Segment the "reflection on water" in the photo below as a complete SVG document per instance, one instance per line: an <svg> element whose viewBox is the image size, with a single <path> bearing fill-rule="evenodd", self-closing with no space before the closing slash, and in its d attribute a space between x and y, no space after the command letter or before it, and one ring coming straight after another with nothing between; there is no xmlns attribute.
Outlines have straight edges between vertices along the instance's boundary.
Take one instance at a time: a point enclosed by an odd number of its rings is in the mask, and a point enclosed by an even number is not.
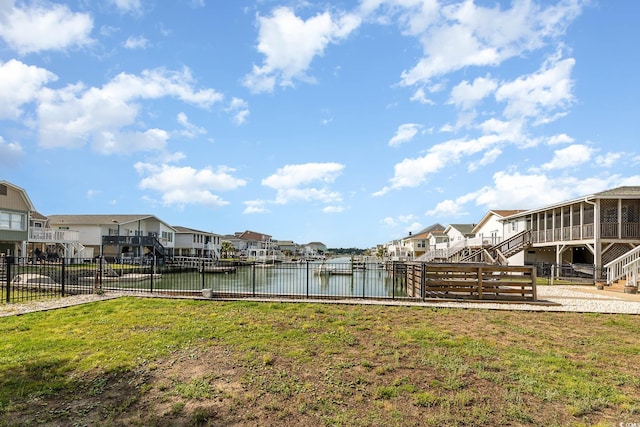
<svg viewBox="0 0 640 427"><path fill-rule="evenodd" d="M384 298L406 296L402 289L399 278L394 276L393 272L383 269L380 264L373 263L353 268L351 263L340 259L324 263L316 262L288 264L255 265L239 266L234 273L201 274L197 272L168 274L163 274L161 279L155 283L155 289L190 289L195 290L207 288L219 293L236 293L256 295L272 295L354 297L380 297Z"/></svg>

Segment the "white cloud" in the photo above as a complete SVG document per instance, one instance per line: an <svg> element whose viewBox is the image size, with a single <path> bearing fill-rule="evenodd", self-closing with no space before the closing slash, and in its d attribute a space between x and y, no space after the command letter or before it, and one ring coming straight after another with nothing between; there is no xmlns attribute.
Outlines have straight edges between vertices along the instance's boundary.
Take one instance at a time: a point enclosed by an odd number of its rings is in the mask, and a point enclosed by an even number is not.
<svg viewBox="0 0 640 427"><path fill-rule="evenodd" d="M417 232L425 228L423 224L419 222L414 222L404 228L404 229L405 234L414 233L412 232Z"/></svg>
<svg viewBox="0 0 640 427"><path fill-rule="evenodd" d="M496 100L507 103L503 115L508 118L521 117L535 117L539 123L543 123L555 120L559 116L553 114L559 109L565 108L573 102L571 73L575 62L574 58L560 59L556 56L548 59L540 70L533 74L520 77L513 81L501 85L496 92Z"/></svg>
<svg viewBox="0 0 640 427"><path fill-rule="evenodd" d="M26 104L36 100L41 89L46 83L57 80L57 76L45 69L34 66L30 66L14 59L12 59L5 63L0 62L0 119L5 118L14 120L19 119L23 112L22 107Z"/></svg>
<svg viewBox="0 0 640 427"><path fill-rule="evenodd" d="M21 55L48 50L64 50L69 48L85 46L92 42L90 36L93 26L93 21L90 15L85 13L74 13L65 5L35 2L28 6L26 5L17 6L13 0L5 0L0 5L0 38L4 40L10 48L14 49Z"/></svg>
<svg viewBox="0 0 640 427"><path fill-rule="evenodd" d="M617 183L615 184L618 186L640 186L640 175L634 175L636 176L632 176L619 179Z"/></svg>
<svg viewBox="0 0 640 427"><path fill-rule="evenodd" d="M255 214L268 213L271 211L265 207L267 202L262 200L254 200L252 201L245 201L246 208L243 210L243 214Z"/></svg>
<svg viewBox="0 0 640 427"><path fill-rule="evenodd" d="M405 215L400 215L395 218L391 217L386 217L380 221L388 227L395 228L402 225L402 230L407 233L423 229L424 227L421 223L417 221L416 215L412 214Z"/></svg>
<svg viewBox="0 0 640 427"><path fill-rule="evenodd" d="M180 112L177 116L177 120L184 128L184 130L180 132L180 136L181 135L188 138L195 138L196 136L203 135L207 133L206 129L199 127L195 125L190 122L187 116L184 112Z"/></svg>
<svg viewBox="0 0 640 427"><path fill-rule="evenodd" d="M394 166L394 175L390 180L390 185L386 186L372 195L377 196L381 196L394 189L399 189L405 187L417 187L426 181L429 176L441 170L451 164L458 163L462 157L471 155L488 150L494 149L500 144L511 141L511 134L494 134L492 135L484 135L474 139L466 140L451 140L432 146L425 155L417 158L405 159Z"/></svg>
<svg viewBox="0 0 640 427"><path fill-rule="evenodd" d="M490 94L494 92L498 85L496 81L488 78L478 77L471 84L465 80L460 83L452 89L449 102L464 110L472 108L481 100Z"/></svg>
<svg viewBox="0 0 640 427"><path fill-rule="evenodd" d="M554 135L548 138L547 143L547 144L552 145L571 143L574 142L574 138L573 138L566 134L562 133L563 134Z"/></svg>
<svg viewBox="0 0 640 427"><path fill-rule="evenodd" d="M250 113L248 106L248 102L240 98L233 97L229 106L225 110L233 115L233 122L238 125L244 124L246 121Z"/></svg>
<svg viewBox="0 0 640 427"><path fill-rule="evenodd" d="M618 153L610 152L603 155L596 156L596 161L597 165L603 167L608 168L612 166L621 159L625 156L625 153L617 152Z"/></svg>
<svg viewBox="0 0 640 427"><path fill-rule="evenodd" d="M562 169L571 168L585 163L590 160L594 151L593 148L586 145L578 144L574 144L555 151L553 159L549 162L542 165L541 169L546 170Z"/></svg>
<svg viewBox="0 0 640 427"><path fill-rule="evenodd" d="M402 215L398 216L398 220L403 223L408 223L416 220L418 218L413 214L408 214L406 215Z"/></svg>
<svg viewBox="0 0 640 427"><path fill-rule="evenodd" d="M160 69L143 71L141 75L121 73L101 88L86 88L83 84L69 85L58 90L44 89L40 95L40 103L38 107L40 145L47 147L79 147L92 140L106 153L105 149L113 145L104 144L105 135L118 135L122 128L136 124L140 106L136 101L157 99L165 97L172 97L205 109L222 99L222 95L211 89L194 90L194 82L188 69L177 72ZM138 147L148 148L150 144L143 144ZM146 130L139 133L145 134Z"/></svg>
<svg viewBox="0 0 640 427"><path fill-rule="evenodd" d="M425 216L436 217L442 217L449 218L459 216L464 213L463 206L455 201L451 200L444 200L446 201L439 202L434 209L429 210L425 212Z"/></svg>
<svg viewBox="0 0 640 427"><path fill-rule="evenodd" d="M145 49L150 46L150 41L143 36L129 36L123 45L125 48L134 50L137 49Z"/></svg>
<svg viewBox="0 0 640 427"><path fill-rule="evenodd" d="M310 201L318 201L329 204L339 202L343 199L340 193L331 191L325 185L334 182L344 169L343 165L336 163L305 163L307 164L287 165L277 170L276 173L262 180L262 185L275 189L277 192L275 203L284 204L297 200Z"/></svg>
<svg viewBox="0 0 640 427"><path fill-rule="evenodd" d="M493 186L485 187L471 195L472 199L477 205L484 206L488 209L530 209L550 205L559 201L590 194L610 188L614 185L621 185L617 176L583 178L570 176L550 176L538 173L524 175L517 172L511 172L499 171L493 175Z"/></svg>
<svg viewBox="0 0 640 427"><path fill-rule="evenodd" d="M473 1L458 2L441 6L436 10L436 2L397 1L398 6L406 7L410 13L415 13L418 7L423 9L416 15L417 19L404 19L405 33L420 37L423 44L424 57L411 69L403 72L401 82L404 86L428 82L437 77L469 66L496 66L511 57L539 48L563 33L568 25L581 11L584 2L577 0L561 1L556 5L540 6L530 1L515 1L509 9L501 10L500 5L490 8L476 5ZM427 5L426 13L422 13Z"/></svg>
<svg viewBox="0 0 640 427"><path fill-rule="evenodd" d="M165 164L159 165L139 162L134 165L138 173L143 176L138 187L144 190L150 190L161 193L161 199L163 204L168 206L203 205L214 207L230 204L214 193L220 191L230 191L246 185L246 180L237 178L232 175L235 170L224 166L214 169L210 167L198 170L191 167L179 167Z"/></svg>
<svg viewBox="0 0 640 427"><path fill-rule="evenodd" d="M15 166L16 162L24 156L24 151L22 147L19 143L13 143L5 142L2 136L0 136L0 165L7 167L11 167Z"/></svg>
<svg viewBox="0 0 640 427"><path fill-rule="evenodd" d="M325 213L339 213L344 211L344 207L340 206L335 206L331 205L333 206L327 206L321 210Z"/></svg>
<svg viewBox="0 0 640 427"><path fill-rule="evenodd" d="M102 193L102 191L93 189L89 189L86 193L86 198L90 200L94 199L96 197Z"/></svg>
<svg viewBox="0 0 640 427"><path fill-rule="evenodd" d="M273 90L276 84L283 86L292 86L294 80L307 81L314 80L307 75L307 71L314 57L323 55L326 48L330 43L335 43L345 38L360 25L360 18L355 15L346 14L335 16L328 12L322 13L305 20L295 15L293 11L285 6L274 9L271 16L258 18L259 30L259 38L257 49L265 57L262 66L253 65L253 71L244 77L244 85L254 92L269 92Z"/></svg>
<svg viewBox="0 0 640 427"><path fill-rule="evenodd" d="M478 127L484 135L491 134L501 135L505 141L510 141L516 143L529 143L523 132L525 124L521 119L503 120L492 118L481 123Z"/></svg>
<svg viewBox="0 0 640 427"><path fill-rule="evenodd" d="M483 156L480 160L475 162L471 162L468 167L468 172L473 172L478 169L482 167L486 166L495 162L500 155L502 154L502 150L499 148L493 148L486 151Z"/></svg>
<svg viewBox="0 0 640 427"><path fill-rule="evenodd" d="M149 129L143 132L115 132L103 131L94 135L92 147L96 152L107 155L114 154L121 154L126 155L134 152L149 151L163 151L166 147L169 136L166 131L159 129Z"/></svg>
<svg viewBox="0 0 640 427"><path fill-rule="evenodd" d="M411 97L409 101L419 102L420 104L429 105L433 105L436 103L427 97L425 93L423 88L418 88Z"/></svg>
<svg viewBox="0 0 640 427"><path fill-rule="evenodd" d="M398 225L396 221L391 217L385 217L382 221L382 223L388 226L393 227L397 226Z"/></svg>
<svg viewBox="0 0 640 427"><path fill-rule="evenodd" d="M395 135L389 140L389 146L397 146L403 143L411 141L422 127L421 125L413 123L407 123L399 126L397 130Z"/></svg>
<svg viewBox="0 0 640 427"><path fill-rule="evenodd" d="M428 216L446 218L462 216L468 214L464 209L465 204L473 200L477 197L476 193L470 193L459 197L454 200L449 199L439 202L434 209L429 210L424 213Z"/></svg>
<svg viewBox="0 0 640 427"><path fill-rule="evenodd" d="M141 0L110 0L112 4L116 6L120 11L127 13L138 13L142 10Z"/></svg>

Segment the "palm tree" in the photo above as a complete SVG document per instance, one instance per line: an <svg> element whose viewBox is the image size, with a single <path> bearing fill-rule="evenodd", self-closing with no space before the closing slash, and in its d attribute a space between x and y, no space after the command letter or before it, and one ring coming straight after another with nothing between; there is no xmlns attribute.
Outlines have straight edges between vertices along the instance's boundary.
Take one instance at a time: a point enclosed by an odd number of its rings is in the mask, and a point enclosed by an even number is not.
<svg viewBox="0 0 640 427"><path fill-rule="evenodd" d="M223 254L224 254L223 258L228 258L230 252L233 256L235 253L235 248L233 244L229 241L223 241L221 244L221 249Z"/></svg>

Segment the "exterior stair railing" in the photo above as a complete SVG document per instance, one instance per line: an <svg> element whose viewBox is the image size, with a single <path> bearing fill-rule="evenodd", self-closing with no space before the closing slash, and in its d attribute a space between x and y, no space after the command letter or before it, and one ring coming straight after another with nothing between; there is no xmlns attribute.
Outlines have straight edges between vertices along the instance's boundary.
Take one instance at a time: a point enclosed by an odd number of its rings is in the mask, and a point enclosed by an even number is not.
<svg viewBox="0 0 640 427"><path fill-rule="evenodd" d="M531 244L531 230L525 230L487 249L483 248L477 250L460 260L460 262L473 262L484 261L493 264L507 264L507 258L519 252Z"/></svg>
<svg viewBox="0 0 640 427"><path fill-rule="evenodd" d="M626 287L634 287L638 288L638 280L640 273L640 259L637 259L624 266L624 269L626 273Z"/></svg>
<svg viewBox="0 0 640 427"><path fill-rule="evenodd" d="M426 252L414 260L418 262L431 262L438 259L448 262L454 262L453 258L464 250L472 248L487 246L486 241L488 240L477 237L472 238L468 238L450 243L449 246L439 246L445 244L440 244Z"/></svg>
<svg viewBox="0 0 640 427"><path fill-rule="evenodd" d="M608 286L624 277L628 277L630 273L637 275L637 271L640 266L639 262L640 258L640 246L639 246L603 266L606 270L607 284Z"/></svg>

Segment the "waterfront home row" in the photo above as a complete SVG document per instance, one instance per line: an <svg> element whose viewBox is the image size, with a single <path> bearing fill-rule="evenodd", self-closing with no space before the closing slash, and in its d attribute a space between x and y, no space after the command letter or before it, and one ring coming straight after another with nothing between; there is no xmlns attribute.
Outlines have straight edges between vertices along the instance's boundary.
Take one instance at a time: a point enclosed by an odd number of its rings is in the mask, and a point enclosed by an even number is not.
<svg viewBox="0 0 640 427"><path fill-rule="evenodd" d="M438 224L387 245L387 255L397 259L405 258L431 262L443 261L450 262L486 262L498 264L522 265L541 263L564 264L584 264L594 266L596 270L609 269L617 262L629 264L636 260L640 251L640 186L624 186L529 210L491 210L476 224L461 224L444 227Z"/></svg>
<svg viewBox="0 0 640 427"><path fill-rule="evenodd" d="M38 213L25 190L6 181L0 181L0 254L21 257L31 256L44 259L62 257L80 260L89 259L99 255L134 263L140 263L156 258L193 257L219 260L224 239L232 244L234 253L243 254L249 258L270 255L281 250L277 242L267 234L248 231L230 237L182 226L173 226L152 214L130 215L113 214L105 215L58 215L44 216ZM315 242L303 246L290 243L296 252L311 255L327 249L321 243Z"/></svg>

